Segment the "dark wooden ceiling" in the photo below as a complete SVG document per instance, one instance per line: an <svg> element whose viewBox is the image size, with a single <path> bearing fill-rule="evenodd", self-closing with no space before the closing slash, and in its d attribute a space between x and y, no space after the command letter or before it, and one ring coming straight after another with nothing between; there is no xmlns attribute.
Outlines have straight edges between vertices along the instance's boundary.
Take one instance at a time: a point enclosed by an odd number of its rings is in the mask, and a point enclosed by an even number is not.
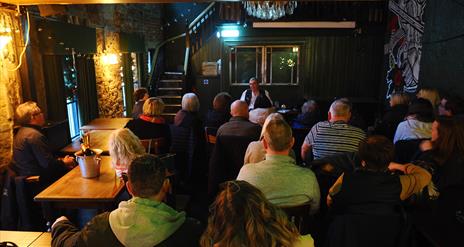
<svg viewBox="0 0 464 247"><path fill-rule="evenodd" d="M56 4L65 4L63 5L72 4L114 4L137 3L173 3L190 2L194 2L191 0L0 0L0 3L6 3L16 5L33 5ZM342 1L361 2L381 2L381 0L311 0L313 1L337 1L344 2ZM197 2L214 2L210 0L206 0L202 1L194 1ZM225 0L217 0L220 2L225 2ZM233 2L234 0L230 1Z"/></svg>

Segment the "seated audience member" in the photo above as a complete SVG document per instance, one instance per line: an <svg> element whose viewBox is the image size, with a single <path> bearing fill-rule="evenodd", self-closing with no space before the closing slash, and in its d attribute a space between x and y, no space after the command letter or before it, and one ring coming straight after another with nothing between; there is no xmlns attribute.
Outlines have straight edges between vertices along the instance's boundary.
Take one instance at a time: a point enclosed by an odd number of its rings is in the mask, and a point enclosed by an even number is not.
<svg viewBox="0 0 464 247"><path fill-rule="evenodd" d="M143 114L143 107L145 100L149 98L149 96L148 92L146 88L138 88L134 93L135 104L134 105L132 111L132 118L137 119L138 119L141 114Z"/></svg>
<svg viewBox="0 0 464 247"><path fill-rule="evenodd" d="M250 78L249 83L250 89L245 90L242 94L240 98L241 101L245 101L248 105L248 109L251 110L258 108L268 108L273 106L272 101L267 90L261 89L259 87L259 83L257 78L254 77Z"/></svg>
<svg viewBox="0 0 464 247"><path fill-rule="evenodd" d="M433 122L431 134L431 140L424 141L421 145L421 149L423 152L417 160L425 161L431 164L432 180L439 191L452 187L459 186L464 187L464 116L458 116L456 117L439 117Z"/></svg>
<svg viewBox="0 0 464 247"><path fill-rule="evenodd" d="M398 124L404 120L408 111L409 98L407 94L403 93L395 93L390 96L389 106L390 106L389 110L385 112L380 123L376 126L375 133L378 134L383 135L387 137L391 140L393 140L394 135L397 128Z"/></svg>
<svg viewBox="0 0 464 247"><path fill-rule="evenodd" d="M403 165L391 162L394 157L394 147L391 141L383 136L371 136L359 144L359 156L362 162L360 169L353 172L341 175L329 191L327 198L328 205L332 207L334 217L329 230L326 246L400 246L400 234L410 234L402 231L403 220L401 212L401 201L420 191L430 182L431 176L426 170L417 166L410 164ZM404 175L392 175L389 171L401 171ZM360 236L359 232L365 232Z"/></svg>
<svg viewBox="0 0 464 247"><path fill-rule="evenodd" d="M261 132L260 139L259 141L254 141L249 144L245 154L244 160L244 164L253 163L257 163L261 161L265 160L266 152L263 145L262 141L261 141L264 136L264 131L269 122L276 119L284 120L283 116L281 114L277 113L273 113L268 116L264 122ZM295 159L295 152L291 148L289 155L293 158Z"/></svg>
<svg viewBox="0 0 464 247"><path fill-rule="evenodd" d="M412 101L409 106L407 116L405 121L399 123L395 133L393 142L395 143L401 140L426 139L431 137L431 131L432 123L434 119L434 114L432 105L427 99L419 98Z"/></svg>
<svg viewBox="0 0 464 247"><path fill-rule="evenodd" d="M109 153L111 157L111 162L115 170L118 177L123 177L123 174L127 174L128 167L133 159L146 153L145 149L138 138L129 129L124 128L118 129L112 132L109 138Z"/></svg>
<svg viewBox="0 0 464 247"><path fill-rule="evenodd" d="M43 185L49 184L65 174L69 169L73 167L75 163L73 157L67 156L61 159L56 159L52 154L46 138L42 132L42 127L45 123L45 118L43 113L36 102L29 101L19 105L16 109L15 114L15 122L21 126L14 137L13 144L13 168L18 176L40 176L40 180Z"/></svg>
<svg viewBox="0 0 464 247"><path fill-rule="evenodd" d="M130 120L124 127L130 129L140 140L147 139L160 138L164 138L165 142L165 146L161 150L162 153L167 153L169 150L171 139L170 130L164 119L161 115L164 109L164 103L161 98L153 97L147 99L143 105L143 114L137 119Z"/></svg>
<svg viewBox="0 0 464 247"><path fill-rule="evenodd" d="M174 125L176 126L188 128L193 128L196 134L203 135L202 121L199 114L200 105L198 97L193 93L186 93L182 98L182 102L181 104L182 108L176 113L174 121Z"/></svg>
<svg viewBox="0 0 464 247"><path fill-rule="evenodd" d="M223 184L224 188L219 194L210 208L210 214L206 231L203 234L200 241L200 246L205 247L222 247L231 246L262 247L278 246L297 247L314 247L314 242L310 234L301 236L295 226L288 219L285 213L267 200L261 191L245 181L230 181Z"/></svg>
<svg viewBox="0 0 464 247"><path fill-rule="evenodd" d="M292 128L311 128L317 123L322 120L321 119L319 108L317 103L313 100L308 100L303 104L301 108L301 112L292 123Z"/></svg>
<svg viewBox="0 0 464 247"><path fill-rule="evenodd" d="M264 122L268 115L276 112L275 108L273 107L269 107L271 108L257 108L253 110L249 111L249 121L258 125L263 126Z"/></svg>
<svg viewBox="0 0 464 247"><path fill-rule="evenodd" d="M206 154L205 147L206 140L205 139L203 124L199 114L200 105L198 97L193 93L186 93L182 98L182 109L177 112L174 121L173 125L171 125L171 148L170 152L176 153L175 160L176 168L179 173L179 179L183 182L187 182L193 178L198 178L204 174L207 166L205 159Z"/></svg>
<svg viewBox="0 0 464 247"><path fill-rule="evenodd" d="M440 100L440 96L439 93L436 89L430 88L423 88L421 89L420 89L416 96L419 98L425 99L427 100L432 104L434 111L436 111L438 106L439 106L441 98Z"/></svg>
<svg viewBox="0 0 464 247"><path fill-rule="evenodd" d="M211 199L216 196L218 190L218 186L223 182L236 178L243 164L244 157L248 146L251 142L259 139L261 128L259 125L252 123L248 120L249 114L246 102L237 100L231 104L231 117L230 121L224 124L217 130L216 141L209 163L208 178L208 193Z"/></svg>
<svg viewBox="0 0 464 247"><path fill-rule="evenodd" d="M222 93L217 94L214 99L213 102L213 109L208 111L207 116L205 123L205 126L208 127L218 128L229 120L231 116L229 111L232 98L229 93L225 92L220 92Z"/></svg>
<svg viewBox="0 0 464 247"><path fill-rule="evenodd" d="M293 145L294 140L290 126L283 120L270 120L264 132L263 144L266 154L265 160L258 163L249 164L242 167L237 177L237 180L244 180L255 186L262 191L266 198L276 205L298 205L309 201L311 205L311 212L315 213L319 208L320 195L319 186L314 173L309 169L304 168L297 166L295 160L288 155Z"/></svg>
<svg viewBox="0 0 464 247"><path fill-rule="evenodd" d="M438 115L443 116L450 116L463 115L464 113L464 100L460 97L456 95L447 95L441 98L440 104L438 107Z"/></svg>
<svg viewBox="0 0 464 247"><path fill-rule="evenodd" d="M52 246L126 246L143 247L162 246L183 247L198 246L198 241L201 234L201 224L197 221L186 217L185 212L178 212L167 205L163 203L170 189L170 182L166 175L166 169L160 159L152 155L144 155L133 160L128 170L128 176L127 189L134 198L120 203L117 209L96 216L80 231L64 216L58 218L52 226Z"/></svg>
<svg viewBox="0 0 464 247"><path fill-rule="evenodd" d="M319 159L336 154L347 152L356 152L358 147L359 141L363 140L366 136L364 131L356 127L349 125L348 122L351 116L351 109L349 104L343 99L337 99L331 105L328 114L328 121L319 122L311 128L311 130L306 137L301 148L301 156L303 160L305 160L308 152L312 151L314 159Z"/></svg>
<svg viewBox="0 0 464 247"><path fill-rule="evenodd" d="M246 102L239 100L235 100L231 105L231 114L232 116L228 122L224 124L219 128L217 132L217 136L223 135L234 136L244 136L252 138L258 140L260 134L261 128L259 125L252 123L248 120L249 116L248 110L248 106Z"/></svg>

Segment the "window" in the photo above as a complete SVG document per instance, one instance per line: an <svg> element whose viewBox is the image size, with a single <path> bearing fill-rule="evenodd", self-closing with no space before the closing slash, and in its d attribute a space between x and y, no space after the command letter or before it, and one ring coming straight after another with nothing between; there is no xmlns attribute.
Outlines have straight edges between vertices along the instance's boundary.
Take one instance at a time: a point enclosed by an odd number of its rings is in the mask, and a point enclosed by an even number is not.
<svg viewBox="0 0 464 247"><path fill-rule="evenodd" d="M123 112L124 116L128 116L131 110L132 104L129 104L129 101L133 101L132 97L133 91L141 87L139 59L138 58L137 53L125 53L120 55L120 60L124 62L122 62L120 68L120 76L122 81L121 88L123 103Z"/></svg>
<svg viewBox="0 0 464 247"><path fill-rule="evenodd" d="M76 72L74 57L71 55L65 55L63 58L63 74L65 87L65 91L67 111L68 119L69 123L70 133L72 139L78 136L79 134L81 124L80 122L78 104L77 78L77 70Z"/></svg>
<svg viewBox="0 0 464 247"><path fill-rule="evenodd" d="M230 63L229 67L230 71L229 78L232 84L248 84L249 78L256 77L260 80L262 84L275 85L297 85L299 82L299 65L300 51L299 46L293 45L272 45L268 46L240 46L230 47L230 55L229 59Z"/></svg>

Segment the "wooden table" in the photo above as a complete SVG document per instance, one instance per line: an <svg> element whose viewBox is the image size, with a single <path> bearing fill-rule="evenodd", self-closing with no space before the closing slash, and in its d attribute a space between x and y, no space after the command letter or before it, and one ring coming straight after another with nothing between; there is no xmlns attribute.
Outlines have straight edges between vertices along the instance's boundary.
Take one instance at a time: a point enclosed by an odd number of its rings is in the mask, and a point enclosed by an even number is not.
<svg viewBox="0 0 464 247"><path fill-rule="evenodd" d="M66 174L61 178L37 195L34 200L38 202L51 203L52 208L93 208L106 210L111 209L115 206L116 200L119 194L122 192L125 185L123 181L115 175L115 171L110 164L111 158L108 156L102 156L101 165L100 176L95 178L82 178L79 166L76 167ZM52 217L47 217L48 219Z"/></svg>
<svg viewBox="0 0 464 247"><path fill-rule="evenodd" d="M93 120L88 124L81 127L80 130L83 130L84 132L92 130L113 130L117 129L122 128L126 125L128 121L132 119L133 118L97 118Z"/></svg>
<svg viewBox="0 0 464 247"><path fill-rule="evenodd" d="M93 148L97 148L103 150L103 155L109 155L109 138L113 130L92 130L88 132L87 132L90 136L90 147ZM81 144L80 140L75 140L70 144L60 150L60 153L66 155L71 155L80 150L81 150Z"/></svg>
<svg viewBox="0 0 464 247"><path fill-rule="evenodd" d="M29 247L47 247L51 246L52 237L50 232L43 232L36 240L29 245Z"/></svg>
<svg viewBox="0 0 464 247"><path fill-rule="evenodd" d="M51 246L51 234L47 232L38 232L16 231L0 231L0 240L1 242L6 241L12 242L20 246L48 247Z"/></svg>

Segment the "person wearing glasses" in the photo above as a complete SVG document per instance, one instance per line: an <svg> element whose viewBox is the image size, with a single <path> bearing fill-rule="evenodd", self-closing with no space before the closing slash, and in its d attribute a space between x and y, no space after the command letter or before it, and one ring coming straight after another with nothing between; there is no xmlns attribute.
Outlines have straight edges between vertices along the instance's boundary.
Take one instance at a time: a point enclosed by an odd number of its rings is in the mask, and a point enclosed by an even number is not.
<svg viewBox="0 0 464 247"><path fill-rule="evenodd" d="M153 155L146 154L133 160L128 169L128 181L125 186L133 198L127 201L122 201L116 209L110 212L106 212L95 216L81 231L64 216L58 218L52 226L52 246L97 246L102 247L106 246L149 247L157 246L176 247L197 247L203 229L200 222L191 218L187 218L185 212L179 212L167 205L163 202L170 190L171 185L165 165L159 158Z"/></svg>
<svg viewBox="0 0 464 247"><path fill-rule="evenodd" d="M52 153L46 137L42 132L42 128L45 124L45 117L37 103L32 101L28 101L19 105L16 109L15 114L15 121L20 127L14 137L13 144L13 170L20 176L40 176L40 182L45 185L50 183L57 179L68 171L68 169L73 167L75 163L73 157L67 156L61 159L56 159Z"/></svg>

